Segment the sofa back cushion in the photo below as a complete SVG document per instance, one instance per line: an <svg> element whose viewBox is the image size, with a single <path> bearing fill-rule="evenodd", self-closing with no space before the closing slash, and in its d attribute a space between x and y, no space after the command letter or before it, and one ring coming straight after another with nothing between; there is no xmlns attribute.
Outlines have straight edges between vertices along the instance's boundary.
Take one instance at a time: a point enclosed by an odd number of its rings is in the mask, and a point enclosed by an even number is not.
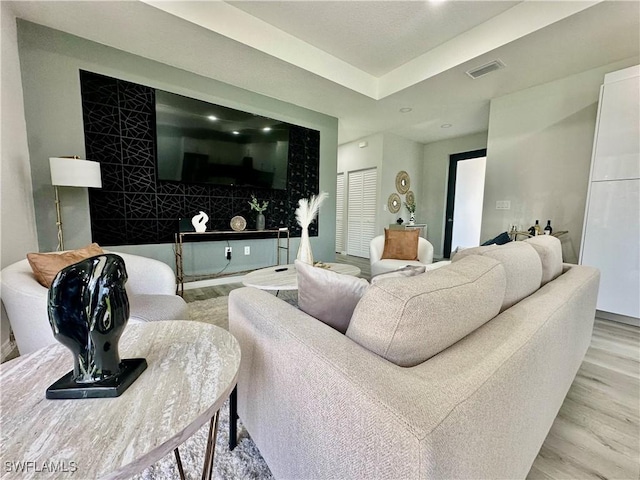
<svg viewBox="0 0 640 480"><path fill-rule="evenodd" d="M536 251L540 258L542 266L542 276L541 285L545 284L559 276L563 270L562 245L558 238L548 235L540 235L523 240L532 246Z"/></svg>
<svg viewBox="0 0 640 480"><path fill-rule="evenodd" d="M409 367L422 363L467 335L497 315L503 302L506 282L504 269L498 261L487 257L471 256L463 260L439 269L408 278L394 278L372 284L357 305L346 333L348 337L365 348L400 366Z"/></svg>
<svg viewBox="0 0 640 480"><path fill-rule="evenodd" d="M501 262L505 270L506 278L506 290L501 310L503 311L517 303L537 290L541 286L542 268L540 258L533 246L524 242L511 242L503 245L493 245L470 248L459 252L451 259L453 263L457 262L470 255L481 255L496 259Z"/></svg>

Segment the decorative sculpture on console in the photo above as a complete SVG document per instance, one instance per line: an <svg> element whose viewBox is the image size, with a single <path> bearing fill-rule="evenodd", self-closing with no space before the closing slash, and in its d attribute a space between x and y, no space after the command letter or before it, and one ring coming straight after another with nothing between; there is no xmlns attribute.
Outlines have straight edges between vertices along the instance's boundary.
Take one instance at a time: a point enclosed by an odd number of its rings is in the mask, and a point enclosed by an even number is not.
<svg viewBox="0 0 640 480"><path fill-rule="evenodd" d="M201 211L196 215L192 219L192 224L196 232L201 233L206 231L206 224L209 219L208 215L205 212Z"/></svg>
<svg viewBox="0 0 640 480"><path fill-rule="evenodd" d="M49 319L55 338L72 351L74 358L74 369L47 388L46 397L52 399L115 397L124 392L147 367L146 359L141 358L120 360L118 343L127 323L130 311L128 299L124 286L128 278L123 258L114 254L102 254L87 259L62 269L54 279L48 294L48 307Z"/></svg>

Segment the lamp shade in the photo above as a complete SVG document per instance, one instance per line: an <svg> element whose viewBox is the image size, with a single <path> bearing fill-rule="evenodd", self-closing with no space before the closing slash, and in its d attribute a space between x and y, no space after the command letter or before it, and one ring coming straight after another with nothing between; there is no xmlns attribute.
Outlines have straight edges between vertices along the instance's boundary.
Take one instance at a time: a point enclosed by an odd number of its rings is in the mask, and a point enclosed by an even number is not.
<svg viewBox="0 0 640 480"><path fill-rule="evenodd" d="M89 187L100 188L102 187L100 166L99 162L85 160L73 158L68 158L52 157L48 159L50 160L51 179L52 185L57 186Z"/></svg>

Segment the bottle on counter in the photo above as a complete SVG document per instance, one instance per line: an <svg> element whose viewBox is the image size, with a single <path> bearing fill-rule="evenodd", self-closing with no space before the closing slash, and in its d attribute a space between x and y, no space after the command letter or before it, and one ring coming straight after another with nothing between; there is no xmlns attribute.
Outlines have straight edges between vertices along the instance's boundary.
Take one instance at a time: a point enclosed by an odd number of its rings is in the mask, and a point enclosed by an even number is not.
<svg viewBox="0 0 640 480"><path fill-rule="evenodd" d="M535 223L534 227L535 233L536 236L542 234L542 230L539 223L539 220L536 220Z"/></svg>
<svg viewBox="0 0 640 480"><path fill-rule="evenodd" d="M544 229L544 234L547 235L551 235L553 231L552 226L551 228L550 219L549 221L548 219L547 224Z"/></svg>

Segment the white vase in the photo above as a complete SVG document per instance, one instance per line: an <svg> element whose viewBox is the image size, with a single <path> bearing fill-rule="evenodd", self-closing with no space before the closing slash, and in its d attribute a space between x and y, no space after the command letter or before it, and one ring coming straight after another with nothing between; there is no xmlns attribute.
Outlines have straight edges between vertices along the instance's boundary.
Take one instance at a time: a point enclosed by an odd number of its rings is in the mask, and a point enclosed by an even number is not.
<svg viewBox="0 0 640 480"><path fill-rule="evenodd" d="M309 235L308 228L303 228L298 251L297 259L303 262L308 264L313 265L314 262L311 247Z"/></svg>
<svg viewBox="0 0 640 480"><path fill-rule="evenodd" d="M410 213L409 225L414 225L415 223L415 213Z"/></svg>

